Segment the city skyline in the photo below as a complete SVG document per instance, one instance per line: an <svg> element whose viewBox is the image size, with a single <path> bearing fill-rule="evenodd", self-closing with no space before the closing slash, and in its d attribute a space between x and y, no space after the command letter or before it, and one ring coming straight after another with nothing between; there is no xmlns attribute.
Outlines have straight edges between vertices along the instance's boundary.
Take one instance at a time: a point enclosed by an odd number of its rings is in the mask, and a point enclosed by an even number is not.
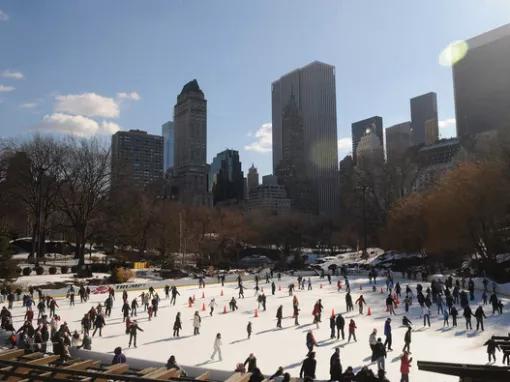
<svg viewBox="0 0 510 382"><path fill-rule="evenodd" d="M0 137L13 137L38 131L69 132L86 135L136 129L159 135L162 124L172 118L173 101L188 78L197 78L209 98L208 161L227 146L239 150L244 172L254 162L262 175L272 172L270 136L271 106L271 82L283 74L316 60L336 66L337 110L337 126L340 150L339 161L350 150L350 123L375 115L381 115L388 126L408 120L408 103L410 98L430 91L437 92L441 137L455 134L452 74L450 67L439 66L438 59L441 50L454 40L468 39L508 22L510 7L502 1L486 1L482 11L478 1L429 2L425 5L396 1L383 5L325 1L323 7L312 7L304 2L293 2L294 17L280 25L276 22L289 10L290 2L262 2L246 7L229 1L226 8L191 1L160 3L142 6L130 2L106 4L95 2L68 4L58 1L26 7L15 1L3 1L0 6L4 16L0 22L0 40L5 52L0 59ZM397 25L381 16L389 12L399 14L403 24ZM180 33L182 19L190 24L189 36ZM373 60L360 60L361 53L368 50ZM214 28L221 17L226 26ZM434 19L434 30L430 29L430 19ZM455 16L460 22L450 23ZM363 16L363 25L356 25ZM214 48L206 46L214 41ZM403 26L407 33L402 37ZM289 29L296 32L289 36Z"/></svg>

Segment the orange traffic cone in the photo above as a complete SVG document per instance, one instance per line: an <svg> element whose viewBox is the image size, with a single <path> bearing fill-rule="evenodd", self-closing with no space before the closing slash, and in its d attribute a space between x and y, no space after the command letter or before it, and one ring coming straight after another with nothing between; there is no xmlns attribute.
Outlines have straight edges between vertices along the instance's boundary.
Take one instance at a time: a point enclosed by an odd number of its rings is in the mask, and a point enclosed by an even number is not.
<svg viewBox="0 0 510 382"><path fill-rule="evenodd" d="M202 306L202 311L203 311L207 310L205 308L205 303L203 303Z"/></svg>
<svg viewBox="0 0 510 382"><path fill-rule="evenodd" d="M333 308L332 311L331 315L332 317L335 316L335 312Z"/></svg>
<svg viewBox="0 0 510 382"><path fill-rule="evenodd" d="M371 309L372 308L368 307L367 316L371 316Z"/></svg>
<svg viewBox="0 0 510 382"><path fill-rule="evenodd" d="M257 318L258 316L258 309L255 309L254 312L254 317Z"/></svg>
<svg viewBox="0 0 510 382"><path fill-rule="evenodd" d="M205 293L203 291L202 295L202 299L206 298L205 297Z"/></svg>
<svg viewBox="0 0 510 382"><path fill-rule="evenodd" d="M225 295L224 294L223 289L222 288L220 295L221 296Z"/></svg>
<svg viewBox="0 0 510 382"><path fill-rule="evenodd" d="M226 314L227 313L227 309L225 304L224 307L223 313Z"/></svg>
<svg viewBox="0 0 510 382"><path fill-rule="evenodd" d="M320 284L320 288L321 290L323 286L321 285L323 284Z"/></svg>

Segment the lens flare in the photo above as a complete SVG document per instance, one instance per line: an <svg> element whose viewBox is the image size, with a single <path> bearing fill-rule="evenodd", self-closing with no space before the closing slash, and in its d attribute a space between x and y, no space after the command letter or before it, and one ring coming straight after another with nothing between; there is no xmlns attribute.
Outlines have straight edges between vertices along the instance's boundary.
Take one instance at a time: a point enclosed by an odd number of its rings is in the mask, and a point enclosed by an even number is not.
<svg viewBox="0 0 510 382"><path fill-rule="evenodd" d="M464 58L468 51L469 47L467 42L462 40L458 40L460 41L455 41L451 43L440 53L439 57L439 61L440 65L447 66L452 66L454 65Z"/></svg>

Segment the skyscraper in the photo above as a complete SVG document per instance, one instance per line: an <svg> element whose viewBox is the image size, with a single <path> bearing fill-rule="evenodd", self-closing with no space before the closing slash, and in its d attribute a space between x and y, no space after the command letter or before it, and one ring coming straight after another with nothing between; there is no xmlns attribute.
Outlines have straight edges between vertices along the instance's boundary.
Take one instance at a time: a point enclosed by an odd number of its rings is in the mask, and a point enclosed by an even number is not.
<svg viewBox="0 0 510 382"><path fill-rule="evenodd" d="M437 95L433 91L413 98L410 101L411 116L412 138L413 145L430 144L437 142L438 138L438 124L437 101Z"/></svg>
<svg viewBox="0 0 510 382"><path fill-rule="evenodd" d="M304 137L303 119L297 105L295 97L292 92L289 101L285 107L282 116L282 158L278 166L276 174L278 179L278 183L284 186L290 199L292 207L303 212L317 213L316 203L314 203L313 193L311 188L311 184L305 170L305 162L303 153L305 148Z"/></svg>
<svg viewBox="0 0 510 382"><path fill-rule="evenodd" d="M411 122L405 122L395 125L394 125L385 129L386 137L386 148L387 160L390 164L401 159L412 144L411 127Z"/></svg>
<svg viewBox="0 0 510 382"><path fill-rule="evenodd" d="M374 133L381 143L381 147L384 147L383 134L383 121L382 117L378 116L374 116L351 124L353 152L352 150L353 159L354 163L357 164L357 153L358 145L361 139L367 134Z"/></svg>
<svg viewBox="0 0 510 382"><path fill-rule="evenodd" d="M238 151L228 149L217 154L210 165L209 174L209 191L212 192L214 204L225 202L238 202L243 199L244 189L244 175L241 169L241 164Z"/></svg>
<svg viewBox="0 0 510 382"><path fill-rule="evenodd" d="M453 66L453 76L456 117L457 137L462 138L491 130L510 129L510 23L503 26L467 40L468 51L465 56Z"/></svg>
<svg viewBox="0 0 510 382"><path fill-rule="evenodd" d="M257 169L254 165L253 162L252 164L248 171L247 182L247 184L248 194L256 190L256 189L259 184L259 175Z"/></svg>
<svg viewBox="0 0 510 382"><path fill-rule="evenodd" d="M208 167L206 161L207 123L207 102L196 80L192 80L185 85L177 98L177 102L174 108L174 166L173 193L180 202L195 205L209 205L211 201L208 191Z"/></svg>
<svg viewBox="0 0 510 382"><path fill-rule="evenodd" d="M313 194L318 206L319 213L330 214L335 213L337 200L337 185L336 178L338 163L336 113L335 67L330 65L315 61L281 77L272 83L272 128L273 150L273 172L276 173L283 156L283 148L282 121L284 110L293 94L303 121L304 148L303 153L304 172L311 182Z"/></svg>
<svg viewBox="0 0 510 382"><path fill-rule="evenodd" d="M149 134L147 132L139 130L130 130L128 131L118 131L112 137L111 149L112 153L112 187L123 186L132 186L144 189L148 185L162 179L163 175L163 137Z"/></svg>
<svg viewBox="0 0 510 382"><path fill-rule="evenodd" d="M163 143L164 151L163 170L165 174L169 169L173 167L174 161L174 126L173 121L169 121L162 125Z"/></svg>

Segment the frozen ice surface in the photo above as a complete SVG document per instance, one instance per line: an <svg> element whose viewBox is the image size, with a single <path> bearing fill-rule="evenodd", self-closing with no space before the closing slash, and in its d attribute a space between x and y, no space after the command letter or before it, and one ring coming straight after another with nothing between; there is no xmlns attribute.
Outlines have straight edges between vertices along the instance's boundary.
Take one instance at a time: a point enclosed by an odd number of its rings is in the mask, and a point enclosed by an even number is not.
<svg viewBox="0 0 510 382"><path fill-rule="evenodd" d="M257 306L253 281L244 281L246 298L238 300L237 283L207 285L205 289L199 289L197 285L178 288L180 295L175 306L170 306L170 300L165 298L163 290L157 290L161 300L158 316L149 322L147 314L140 307L136 319L144 332L139 332L137 348L128 348L128 340L121 314L122 294L117 292L112 315L107 321L101 338L96 335L93 339L92 350L110 352L117 346L122 346L128 359L131 357L165 362L172 353L181 365L197 366L231 371L252 352L256 355L259 367L264 374L271 375L280 365L294 377L298 375L302 361L306 355L305 337L308 330L312 330L319 345L315 350L317 354L317 379L329 380L329 359L335 347L340 347L342 367L351 366L356 370L367 364L376 372L376 365L370 362L368 338L374 327L384 342L384 323L388 315L385 308L386 293L380 294L385 280L378 280L377 291L373 292L364 276L350 276L353 301L363 294L372 312L371 316L359 315L355 306L355 312L345 313L345 286L342 278L342 291L337 293L335 276L329 286L327 279L312 278L313 289L294 292L299 298L300 309L299 326L295 326L292 316L292 298L288 294L288 285L296 279L284 276L280 282L275 279L277 286L276 296L272 296L270 285L262 278L259 283L267 297L267 311L258 310L258 318L253 317ZM492 335L506 335L510 328L510 315L507 311L501 316L493 316L491 306L487 305L484 309L488 317L485 321L485 332L465 331L465 321L459 308L458 328L443 328L442 317L438 316L436 305L432 306L431 328L424 328L419 317L420 309L415 299L408 316L413 323L411 350L413 359L410 377L412 381L456 381L458 378L419 371L416 365L417 360L487 364L486 348L481 345ZM404 309L402 303L392 317L393 339L393 351L388 353L386 361L387 378L392 382L400 380L400 358L405 328L401 326ZM80 329L80 321L83 315L91 306L104 301L107 295L93 295L88 303L80 303L77 294L75 307L70 307L66 299L58 299L58 313L69 325L71 330ZM346 320L346 335L349 319L353 318L357 326L357 342L330 340L329 317L333 309L335 313L343 313ZM223 335L222 362L210 361L215 335L219 332ZM313 304L320 298L325 310L318 330L312 322ZM197 309L202 317L201 335L193 336L192 316ZM177 312L181 312L183 327L179 338L172 337L173 323ZM24 311L18 302L13 310L14 325L17 329L22 324ZM283 329L276 329L276 310L281 303L284 315ZM239 310L233 313L228 310L228 302L233 295L238 301ZM215 298L217 306L211 318L208 313L208 306L211 298ZM246 327L250 320L253 326L252 338L247 340ZM140 296L141 291L129 291L129 303L136 296ZM192 308L188 307L188 297L194 295L196 299ZM501 366L502 352L497 352L497 364ZM480 303L481 293L477 290L475 303ZM408 281L415 294L416 281ZM400 279L403 291L408 282ZM509 300L503 299L506 309ZM471 304L473 312L477 305ZM207 311L201 310L204 303ZM225 306L228 313L222 314Z"/></svg>

